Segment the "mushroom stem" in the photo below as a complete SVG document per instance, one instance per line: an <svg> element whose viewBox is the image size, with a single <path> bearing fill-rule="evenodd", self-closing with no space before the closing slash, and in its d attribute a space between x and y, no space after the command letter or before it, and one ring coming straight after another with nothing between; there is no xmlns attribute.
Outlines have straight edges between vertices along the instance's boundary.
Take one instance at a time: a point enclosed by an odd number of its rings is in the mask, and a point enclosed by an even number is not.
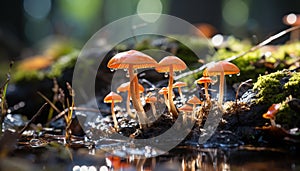
<svg viewBox="0 0 300 171"><path fill-rule="evenodd" d="M208 91L208 83L204 83L204 87L206 99L208 102L210 99Z"/></svg>
<svg viewBox="0 0 300 171"><path fill-rule="evenodd" d="M128 92L127 97L126 106L128 115L132 118L134 118L132 119L136 118L136 115L131 112L130 105L130 92Z"/></svg>
<svg viewBox="0 0 300 171"><path fill-rule="evenodd" d="M183 101L183 95L180 87L178 87L178 92L182 101Z"/></svg>
<svg viewBox="0 0 300 171"><path fill-rule="evenodd" d="M114 124L114 128L117 129L119 128L118 124L114 110L114 101L112 101L111 106L111 111Z"/></svg>
<svg viewBox="0 0 300 171"><path fill-rule="evenodd" d="M220 78L219 93L219 100L218 101L221 106L223 102L224 88L224 80L225 74L224 76L224 71L220 73Z"/></svg>
<svg viewBox="0 0 300 171"><path fill-rule="evenodd" d="M150 103L152 109L153 117L154 115L155 119L159 119L158 118L156 114L156 108L154 103Z"/></svg>
<svg viewBox="0 0 300 171"><path fill-rule="evenodd" d="M274 119L270 119L271 126L276 127L275 118Z"/></svg>
<svg viewBox="0 0 300 171"><path fill-rule="evenodd" d="M164 94L164 101L169 111L170 111L170 106L169 106L167 94Z"/></svg>
<svg viewBox="0 0 300 171"><path fill-rule="evenodd" d="M134 74L133 67L132 65L129 65L128 72L129 72L130 86L130 93L132 97L132 101L133 105L136 110L138 116L138 120L141 128L142 128L142 125L146 123L145 120L146 116L143 108L140 101L139 95L136 95L136 89L138 89L138 82L137 78Z"/></svg>
<svg viewBox="0 0 300 171"><path fill-rule="evenodd" d="M178 116L178 113L174 103L173 100L173 89L172 91L173 85L173 67L171 64L169 72L169 77L168 92L168 96L170 111L175 118L179 117Z"/></svg>
<svg viewBox="0 0 300 171"><path fill-rule="evenodd" d="M193 104L192 118L193 121L195 118L195 114L196 104Z"/></svg>

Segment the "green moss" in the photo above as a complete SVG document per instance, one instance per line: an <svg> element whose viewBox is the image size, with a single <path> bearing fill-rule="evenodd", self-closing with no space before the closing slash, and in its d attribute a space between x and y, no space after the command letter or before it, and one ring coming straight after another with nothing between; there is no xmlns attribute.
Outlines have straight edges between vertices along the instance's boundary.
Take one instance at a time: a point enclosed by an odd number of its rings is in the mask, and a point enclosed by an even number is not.
<svg viewBox="0 0 300 171"><path fill-rule="evenodd" d="M298 71L297 73L293 73L291 77L287 83L286 84L285 83L283 87L286 93L289 94L293 95L293 97L298 98L300 98L300 74Z"/></svg>
<svg viewBox="0 0 300 171"><path fill-rule="evenodd" d="M288 104L289 99L294 98L300 98L300 73L296 72L291 72L287 70L281 70L283 71L278 71L270 74L259 77L253 88L257 93L257 99L254 101L258 104L263 104L267 106L270 106L275 103L282 103L280 110L276 116L276 122L286 128L291 128L299 126L300 122L300 114L296 111L292 110Z"/></svg>
<svg viewBox="0 0 300 171"><path fill-rule="evenodd" d="M75 65L77 58L79 54L79 51L73 51L73 52L67 55L61 57L53 64L49 73L47 73L47 77L52 78L60 76L65 69L69 68L73 68Z"/></svg>
<svg viewBox="0 0 300 171"><path fill-rule="evenodd" d="M264 103L268 105L270 105L274 103L279 103L283 101L288 95L288 94L287 90L284 90L282 85L280 81L284 77L290 77L292 73L287 70L282 70L284 71L278 71L267 75L261 76L259 76L257 81L258 82L254 83L253 90L258 92L257 93L257 98L256 103Z"/></svg>
<svg viewBox="0 0 300 171"><path fill-rule="evenodd" d="M293 128L295 127L299 127L300 119L300 114L290 108L288 104L284 101L281 106L280 110L276 115L276 123L281 125L283 127L287 129Z"/></svg>
<svg viewBox="0 0 300 171"><path fill-rule="evenodd" d="M59 57L52 65L45 69L40 70L24 71L20 69L16 71L13 72L13 74L12 81L15 82L27 81L38 80L42 80L46 78L52 78L60 76L65 69L74 67L79 51L77 50L75 50L69 54Z"/></svg>

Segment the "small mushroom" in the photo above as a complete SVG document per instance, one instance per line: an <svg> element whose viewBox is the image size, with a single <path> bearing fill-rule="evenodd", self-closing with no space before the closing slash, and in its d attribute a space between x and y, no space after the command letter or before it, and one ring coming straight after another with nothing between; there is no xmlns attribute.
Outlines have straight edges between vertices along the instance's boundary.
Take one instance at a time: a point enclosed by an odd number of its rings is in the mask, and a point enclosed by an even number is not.
<svg viewBox="0 0 300 171"><path fill-rule="evenodd" d="M128 115L132 118L136 118L136 115L131 112L130 105L130 91L129 91L130 89L130 82L126 82L126 83L121 84L117 89L118 94L120 92L128 92L127 94L127 98L126 105ZM140 84L138 84L138 89L140 93L143 92L144 92L144 87Z"/></svg>
<svg viewBox="0 0 300 171"><path fill-rule="evenodd" d="M184 102L184 98L182 92L181 87L186 86L187 86L187 83L183 82L179 82L181 81L174 83L173 86L174 88L178 88L178 92L180 96L182 102Z"/></svg>
<svg viewBox="0 0 300 171"><path fill-rule="evenodd" d="M151 106L152 112L156 120L158 117L156 113L156 108L154 103L158 100L157 99L155 96L150 96L152 97L147 97L145 98L145 102L150 104Z"/></svg>
<svg viewBox="0 0 300 171"><path fill-rule="evenodd" d="M118 124L114 110L114 103L120 102L122 101L122 97L116 93L112 92L110 92L104 99L104 103L111 103L111 111L114 124L114 128L117 130L119 128Z"/></svg>
<svg viewBox="0 0 300 171"><path fill-rule="evenodd" d="M187 101L188 104L192 104L193 106L192 118L195 118L195 109L197 104L202 104L202 102L199 98L194 95L192 95L194 96Z"/></svg>
<svg viewBox="0 0 300 171"><path fill-rule="evenodd" d="M193 107L189 105L185 104L179 108L177 109L182 112L183 112L183 122L186 123L186 120L188 113L193 112Z"/></svg>
<svg viewBox="0 0 300 171"><path fill-rule="evenodd" d="M136 75L135 73L134 75L134 69L147 68L155 67L157 66L157 62L151 57L141 52L134 50L128 50L130 51L121 52L115 55L115 56L111 58L107 65L108 68L115 69L128 69L129 76L130 82L130 93L132 97L132 102L135 109L136 109L139 121L141 127L147 123L147 118L141 102L137 87L138 87L138 79Z"/></svg>
<svg viewBox="0 0 300 171"><path fill-rule="evenodd" d="M268 119L270 120L271 124L271 125L275 127L276 126L275 119L276 117L275 116L278 112L281 105L282 104L272 104L272 106L270 106L267 112L268 113L263 114L263 118Z"/></svg>
<svg viewBox="0 0 300 171"><path fill-rule="evenodd" d="M160 89L158 93L163 95L164 97L164 101L169 111L170 111L170 107L169 106L167 94L168 94L168 88L166 87L164 87Z"/></svg>
<svg viewBox="0 0 300 171"><path fill-rule="evenodd" d="M168 96L169 97L168 99L169 103L170 111L175 118L178 116L178 112L173 101L173 80L174 80L173 76L175 71L181 71L186 69L187 67L185 63L179 58L175 56L166 56L159 62L157 67L155 68L156 70L157 71L161 73L165 73L169 72Z"/></svg>
<svg viewBox="0 0 300 171"><path fill-rule="evenodd" d="M223 102L224 90L224 79L225 75L229 75L236 74L240 73L240 71L238 67L232 63L231 63L227 61L220 61L218 62L213 64L207 67L204 71L204 76L211 76L220 75L219 93L219 97L218 101L221 106Z"/></svg>
<svg viewBox="0 0 300 171"><path fill-rule="evenodd" d="M197 82L195 83L200 84L204 84L204 89L207 102L208 101L210 100L210 96L208 92L208 84L211 83L212 83L212 79L208 76L204 76L199 79L195 81Z"/></svg>
<svg viewBox="0 0 300 171"><path fill-rule="evenodd" d="M197 104L202 104L202 102L199 98L194 95L192 95L194 96L187 101L188 104L192 104L193 106L193 111L195 109Z"/></svg>

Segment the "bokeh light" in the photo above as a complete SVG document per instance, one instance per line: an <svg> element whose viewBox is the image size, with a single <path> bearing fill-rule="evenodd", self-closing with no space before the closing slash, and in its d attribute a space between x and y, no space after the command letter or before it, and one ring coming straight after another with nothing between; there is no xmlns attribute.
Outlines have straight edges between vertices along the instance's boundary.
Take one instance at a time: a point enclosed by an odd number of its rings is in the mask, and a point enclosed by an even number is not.
<svg viewBox="0 0 300 171"><path fill-rule="evenodd" d="M23 2L23 6L26 13L30 16L36 19L41 19L46 17L49 13L51 9L51 4L52 6L51 0L24 0Z"/></svg>
<svg viewBox="0 0 300 171"><path fill-rule="evenodd" d="M150 0L152 1L146 0L140 0L137 6L137 13L144 21L151 22L155 22L159 17L159 15L152 15L154 16L146 15L142 15L140 14L150 13L161 14L162 12L163 7L161 1L159 0Z"/></svg>
<svg viewBox="0 0 300 171"><path fill-rule="evenodd" d="M230 0L225 3L222 13L224 21L228 24L236 27L244 25L247 21L249 16L249 9L247 5L244 1L240 0Z"/></svg>

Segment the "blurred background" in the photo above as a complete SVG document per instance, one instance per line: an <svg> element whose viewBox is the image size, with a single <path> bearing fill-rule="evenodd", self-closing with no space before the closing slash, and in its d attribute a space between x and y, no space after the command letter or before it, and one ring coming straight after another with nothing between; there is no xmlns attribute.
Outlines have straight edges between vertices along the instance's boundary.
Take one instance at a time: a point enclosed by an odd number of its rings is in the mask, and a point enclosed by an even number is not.
<svg viewBox="0 0 300 171"><path fill-rule="evenodd" d="M186 1L180 0L81 0L2 0L0 4L0 64L7 63L11 60L17 60L34 54L36 48L43 42L47 40L60 39L76 42L76 46L80 49L89 38L98 30L103 26L125 16L136 14L139 12L159 12L172 15L183 19L204 30L208 28L212 32L206 33L210 36L217 33L236 36L238 38L250 38L255 44L269 36L289 27L282 22L282 17L290 13L300 13L300 1L298 0L228 0L190 0Z"/></svg>

